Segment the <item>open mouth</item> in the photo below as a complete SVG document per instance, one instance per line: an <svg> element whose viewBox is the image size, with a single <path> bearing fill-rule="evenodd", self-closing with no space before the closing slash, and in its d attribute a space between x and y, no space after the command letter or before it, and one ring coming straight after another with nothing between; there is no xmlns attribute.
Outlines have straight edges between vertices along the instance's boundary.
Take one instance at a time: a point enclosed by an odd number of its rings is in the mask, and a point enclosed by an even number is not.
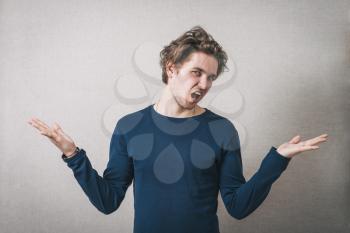
<svg viewBox="0 0 350 233"><path fill-rule="evenodd" d="M191 92L191 96L194 101L197 101L201 98L202 94L201 92L197 91L192 93Z"/></svg>

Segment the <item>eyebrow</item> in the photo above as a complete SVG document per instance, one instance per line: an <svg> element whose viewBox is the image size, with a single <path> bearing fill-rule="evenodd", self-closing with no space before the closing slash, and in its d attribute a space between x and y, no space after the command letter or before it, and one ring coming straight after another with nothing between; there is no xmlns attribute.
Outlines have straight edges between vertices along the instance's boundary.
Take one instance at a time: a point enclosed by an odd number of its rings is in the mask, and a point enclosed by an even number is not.
<svg viewBox="0 0 350 233"><path fill-rule="evenodd" d="M197 67L192 68L195 69L196 69L202 72L206 73L205 70L201 69L203 68ZM216 77L214 78L218 77L214 74L209 75L212 77Z"/></svg>

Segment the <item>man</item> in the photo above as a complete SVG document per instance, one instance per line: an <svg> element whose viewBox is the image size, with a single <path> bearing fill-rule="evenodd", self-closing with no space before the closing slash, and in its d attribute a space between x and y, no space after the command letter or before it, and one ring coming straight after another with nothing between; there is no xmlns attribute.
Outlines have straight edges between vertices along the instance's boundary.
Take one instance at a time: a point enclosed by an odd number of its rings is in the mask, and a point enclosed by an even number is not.
<svg viewBox="0 0 350 233"><path fill-rule="evenodd" d="M126 115L118 120L111 139L109 161L102 177L93 169L85 151L76 147L72 139L55 123L51 128L35 117L28 122L50 139L63 153L62 158L72 170L75 177L93 205L104 214L109 214L117 210L125 196L128 187L133 180L135 208L134 233L218 233L217 200L219 191L229 215L237 219L241 219L249 215L265 200L273 183L286 168L292 157L302 152L320 148L316 145L327 140L327 133L302 142L299 134L277 148L272 147L264 159L259 169L248 182L243 175L239 137L236 128L228 119L198 105L198 103L210 89L215 79L223 72L227 59L226 54L218 43L200 26L196 26L172 42L161 51L162 81L166 84L159 101L140 110Z"/></svg>

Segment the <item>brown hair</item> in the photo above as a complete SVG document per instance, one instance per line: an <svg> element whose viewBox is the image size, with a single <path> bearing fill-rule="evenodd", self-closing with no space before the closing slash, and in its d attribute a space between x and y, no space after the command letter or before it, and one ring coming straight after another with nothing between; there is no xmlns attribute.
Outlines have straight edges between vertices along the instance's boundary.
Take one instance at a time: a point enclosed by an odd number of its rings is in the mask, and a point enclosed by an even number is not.
<svg viewBox="0 0 350 233"><path fill-rule="evenodd" d="M160 65L162 69L162 79L163 83L167 84L168 77L166 71L167 66L169 63L174 64L178 69L193 52L197 52L199 51L215 57L218 62L218 66L217 75L218 76L223 72L225 68L228 69L226 63L228 58L226 53L218 43L214 40L212 36L205 31L201 26L197 25L192 28L163 48L163 49L160 53Z"/></svg>

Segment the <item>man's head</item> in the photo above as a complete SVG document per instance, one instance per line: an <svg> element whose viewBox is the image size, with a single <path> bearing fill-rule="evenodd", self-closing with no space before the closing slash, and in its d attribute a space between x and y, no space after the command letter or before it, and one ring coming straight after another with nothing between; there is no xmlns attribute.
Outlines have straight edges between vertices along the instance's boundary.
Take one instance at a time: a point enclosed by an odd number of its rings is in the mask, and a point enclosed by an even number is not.
<svg viewBox="0 0 350 233"><path fill-rule="evenodd" d="M211 87L213 81L217 78L218 62L214 57L203 52L193 52L178 70L175 66L170 66L167 72L168 77L168 81L167 86L176 102L183 107L191 109L204 97Z"/></svg>
<svg viewBox="0 0 350 233"><path fill-rule="evenodd" d="M161 63L163 71L162 78L163 82L167 84L167 88L170 92L173 99L181 106L188 109L192 109L206 94L212 85L212 83L223 71L226 68L227 56L218 43L214 41L212 37L203 30L200 26L196 26L181 36L163 49L160 54L161 56Z"/></svg>
<svg viewBox="0 0 350 233"><path fill-rule="evenodd" d="M218 64L216 75L219 76L223 72L226 67L227 55L220 45L215 41L211 35L206 32L201 26L196 26L191 29L166 46L164 48L160 53L160 63L162 70L162 79L163 83L167 84L169 76L168 75L168 71L170 66L174 66L177 70L189 59L191 54L195 52L202 52L215 58Z"/></svg>

